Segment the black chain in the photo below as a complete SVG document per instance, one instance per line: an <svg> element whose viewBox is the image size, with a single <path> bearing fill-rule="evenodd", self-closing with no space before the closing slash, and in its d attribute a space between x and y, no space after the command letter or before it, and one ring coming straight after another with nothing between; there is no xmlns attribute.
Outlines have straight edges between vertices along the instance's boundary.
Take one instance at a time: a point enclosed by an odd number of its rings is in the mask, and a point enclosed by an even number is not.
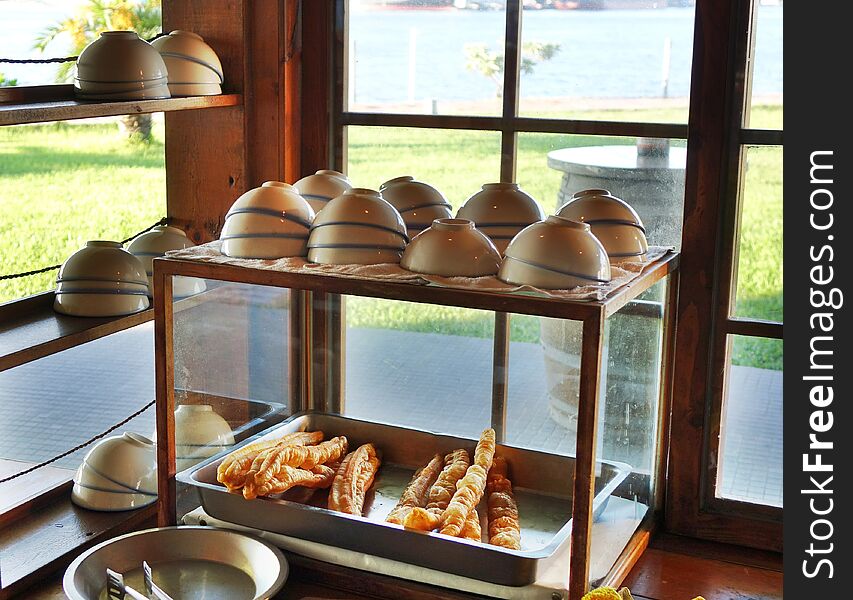
<svg viewBox="0 0 853 600"><path fill-rule="evenodd" d="M134 418L138 416L155 404L156 400L151 400L149 403L125 419L99 434L63 453L10 476L0 479L0 484L5 483L51 464L83 448L104 437L120 427L126 424Z"/></svg>
<svg viewBox="0 0 853 600"><path fill-rule="evenodd" d="M58 63L75 62L79 57L77 56L71 56L67 57L62 57L43 59L22 59L0 58L0 63L19 64L43 64ZM167 34L161 32L146 41L149 43Z"/></svg>
<svg viewBox="0 0 853 600"><path fill-rule="evenodd" d="M34 275L59 269L62 264L58 264L34 270L12 274L0 275L0 281L15 279ZM169 218L164 216L163 218L139 232L125 239L120 242L122 245L132 240L138 236L151 230L155 227L168 224Z"/></svg>

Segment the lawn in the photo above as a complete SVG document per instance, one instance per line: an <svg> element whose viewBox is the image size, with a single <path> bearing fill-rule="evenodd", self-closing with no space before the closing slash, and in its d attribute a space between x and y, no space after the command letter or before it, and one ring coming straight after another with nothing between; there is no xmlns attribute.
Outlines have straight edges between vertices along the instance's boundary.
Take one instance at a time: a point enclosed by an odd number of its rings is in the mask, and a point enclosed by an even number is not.
<svg viewBox="0 0 853 600"><path fill-rule="evenodd" d="M0 274L13 273L59 263L89 239L123 239L165 215L165 182L162 123L155 122L154 140L148 144L123 140L112 122L92 124L57 124L0 128L0 199L5 217L0 224ZM348 134L348 174L357 186L378 187L383 180L409 173L438 187L456 208L485 182L499 179L500 134L493 132L430 131L420 129L349 127ZM782 235L781 148L751 149L747 156L736 313L741 316L780 320L782 312ZM368 299L350 299L348 318L351 326L402 328L483 337L492 336L493 320L488 313L436 306L397 304ZM633 139L570 135L519 134L518 182L550 212L553 208L562 173L546 167L546 153L557 148L608 143L633 143ZM738 339L734 350L734 363L782 369L781 343L768 340ZM55 272L0 282L0 302L53 288ZM589 113L587 119L683 121L669 109L630 112L620 111ZM537 318L513 318L512 340L538 341L539 332ZM753 110L752 127L770 126L780 118L781 108L765 107Z"/></svg>

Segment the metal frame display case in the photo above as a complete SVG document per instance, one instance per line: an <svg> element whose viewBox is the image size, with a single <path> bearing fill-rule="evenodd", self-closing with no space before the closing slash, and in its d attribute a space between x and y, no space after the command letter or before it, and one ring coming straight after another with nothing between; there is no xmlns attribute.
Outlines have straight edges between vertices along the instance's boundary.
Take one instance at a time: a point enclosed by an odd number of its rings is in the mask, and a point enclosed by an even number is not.
<svg viewBox="0 0 853 600"><path fill-rule="evenodd" d="M176 524L181 515L199 505L195 495L183 493L176 479L175 404L212 402L210 397L200 399L176 391L176 318L227 292L229 284L286 289L288 357L273 357L288 374L281 393L287 408L277 421L250 414L238 415L238 422L256 424L248 433L261 431L302 410L341 415L343 408L342 374L346 358L341 343L344 326L343 297L356 296L490 311L494 317L490 420L500 446L507 430L507 363L510 345L509 321L513 314L577 321L581 333L577 385L577 423L574 473L566 473L572 492L568 597L577 600L589 589L593 549L593 515L596 484L597 452L601 452L600 428L607 427L601 410L605 395L602 365L608 361L606 333L608 320L618 314L651 315L658 319L653 366L655 372L653 423L648 425L650 454L644 474L630 473L620 494L637 502L637 489L646 489L645 513L609 559L605 576L594 583L618 584L643 551L660 512L667 450L669 405L679 254L670 252L628 283L600 301L569 301L535 294L501 293L400 282L287 272L169 257L154 261L156 375L157 379L157 435L159 482L158 514L160 525ZM173 277L200 278L212 283L204 293L184 299L173 298ZM222 413L251 410L239 399L229 409L226 398L216 398ZM645 485L637 485L637 478L645 477ZM215 350L199 347L199 354ZM251 326L240 335L252 335Z"/></svg>

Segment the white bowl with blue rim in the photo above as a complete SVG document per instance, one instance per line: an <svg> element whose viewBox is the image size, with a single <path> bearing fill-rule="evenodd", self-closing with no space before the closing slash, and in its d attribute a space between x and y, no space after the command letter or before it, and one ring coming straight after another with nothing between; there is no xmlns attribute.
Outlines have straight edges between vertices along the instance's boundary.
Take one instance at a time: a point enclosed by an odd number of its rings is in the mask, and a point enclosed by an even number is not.
<svg viewBox="0 0 853 600"><path fill-rule="evenodd" d="M411 176L401 176L382 183L379 190L383 198L393 205L400 213L407 227L407 232L410 238L414 238L420 232L430 227L436 219L443 219L452 217L452 206L441 192L429 184L416 180Z"/></svg>
<svg viewBox="0 0 853 600"><path fill-rule="evenodd" d="M517 183L508 182L482 184L481 190L469 197L457 212L456 218L474 221L476 227L492 240L499 252L504 253L511 239L525 227L544 218L544 213L536 200L521 189Z"/></svg>
<svg viewBox="0 0 853 600"><path fill-rule="evenodd" d="M62 265L57 277L54 304L54 311L67 315L86 317L108 317L132 314L150 307L148 281L144 267L140 260L125 250L119 242L95 240L87 242L85 246L72 254Z"/></svg>
<svg viewBox="0 0 853 600"><path fill-rule="evenodd" d="M324 169L302 178L292 184L296 189L308 202L316 213L320 212L328 202L347 191L353 187L347 176L337 170Z"/></svg>
<svg viewBox="0 0 853 600"><path fill-rule="evenodd" d="M557 215L589 224L593 233L602 243L611 259L639 258L645 255L648 250L646 231L638 213L626 202L602 189L590 189L576 192L570 200L558 210Z"/></svg>
<svg viewBox="0 0 853 600"><path fill-rule="evenodd" d="M184 249L194 245L183 230L174 226L158 225L150 230L137 236L128 245L127 250L141 261L145 268L151 294L153 294L153 262L154 258L162 257L169 251ZM186 297L204 291L206 286L203 279L186 277L175 277L173 281L173 296L177 298Z"/></svg>
<svg viewBox="0 0 853 600"><path fill-rule="evenodd" d="M182 471L197 463L222 451L230 449L235 443L233 432L227 421L215 411L211 405L199 404L200 405L185 404L177 407L175 411L175 435L176 463L177 471Z"/></svg>
<svg viewBox="0 0 853 600"><path fill-rule="evenodd" d="M228 256L240 258L271 259L286 257L302 257L306 256L309 231L315 215L314 210L292 185L278 181L267 181L260 186L246 192L237 199L227 213L220 237L222 241L221 252Z"/></svg>
<svg viewBox="0 0 853 600"><path fill-rule="evenodd" d="M222 93L221 85L224 81L223 70L219 57L200 35L189 31L175 30L152 41L151 45L159 52L168 70L168 87L172 96L217 95Z"/></svg>
<svg viewBox="0 0 853 600"><path fill-rule="evenodd" d="M611 272L609 258L602 244L592 233L590 225L557 216L550 216L543 221L530 225L517 234L506 248L505 255L498 274L498 279L511 284L526 285L542 289L568 289L580 286L605 284L611 280Z"/></svg>

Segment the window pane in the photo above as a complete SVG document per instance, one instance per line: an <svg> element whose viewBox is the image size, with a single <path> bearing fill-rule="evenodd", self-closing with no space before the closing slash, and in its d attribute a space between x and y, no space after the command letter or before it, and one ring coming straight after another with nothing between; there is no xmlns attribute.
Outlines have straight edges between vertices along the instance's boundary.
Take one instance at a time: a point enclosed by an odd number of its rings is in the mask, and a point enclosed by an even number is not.
<svg viewBox="0 0 853 600"><path fill-rule="evenodd" d="M0 274L19 273L59 264L90 240L124 240L166 215L164 135L162 113L153 117L153 138L147 143L132 139L120 131L118 117L79 122L60 122L47 125L0 127L0 205L5 216L0 221ZM54 288L56 270L42 274L0 282L0 303Z"/></svg>
<svg viewBox="0 0 853 600"><path fill-rule="evenodd" d="M687 123L695 8L691 6L675 6L649 1L640 9L610 8L608 0L594 2L580 2L609 10L524 10L522 41L525 59L521 79L520 112L525 116L602 120Z"/></svg>
<svg viewBox="0 0 853 600"><path fill-rule="evenodd" d="M418 0L406 3L405 7L386 6L400 3L351 0L349 4L348 93L348 110L359 112L382 112L428 114L462 114L493 115L501 113L500 92L503 80L503 56L505 25L505 10L456 10L449 6L436 10L436 3L429 0Z"/></svg>
<svg viewBox="0 0 853 600"><path fill-rule="evenodd" d="M782 260L783 238L782 171L783 152L781 147L748 147L745 152L743 191L737 262L735 316L747 317L781 322L783 313L783 269Z"/></svg>
<svg viewBox="0 0 853 600"><path fill-rule="evenodd" d="M547 215L551 214L568 201L574 192L589 188L604 188L629 203L638 213L646 228L649 244L680 246L686 152L683 140L671 140L668 151L669 158L638 156L637 140L633 138L535 133L522 133L517 136L519 146L517 176L520 185L540 202Z"/></svg>
<svg viewBox="0 0 853 600"><path fill-rule="evenodd" d="M478 191L483 183L498 181L500 172L500 133L485 131L459 131L406 128L358 127L347 127L347 174L355 186L376 189L384 182L397 176L410 175L433 186L443 193L455 211L471 195Z"/></svg>
<svg viewBox="0 0 853 600"><path fill-rule="evenodd" d="M782 129L783 113L783 51L783 8L780 0L776 6L771 3L759 3L754 24L755 30L755 45L753 55L752 88L744 126L760 129Z"/></svg>
<svg viewBox="0 0 853 600"><path fill-rule="evenodd" d="M739 336L730 336L731 359L726 376L726 390L721 421L720 458L717 480L717 496L721 497L782 507L782 400L783 396L782 369L782 340Z"/></svg>
<svg viewBox="0 0 853 600"><path fill-rule="evenodd" d="M5 477L65 452L126 418L155 398L153 322L144 324L5 371L0 374L0 468ZM62 478L69 480L91 446L80 450L26 476L0 485L0 512L28 497L36 494ZM151 438L154 432L155 410L151 407L115 432L132 431Z"/></svg>

